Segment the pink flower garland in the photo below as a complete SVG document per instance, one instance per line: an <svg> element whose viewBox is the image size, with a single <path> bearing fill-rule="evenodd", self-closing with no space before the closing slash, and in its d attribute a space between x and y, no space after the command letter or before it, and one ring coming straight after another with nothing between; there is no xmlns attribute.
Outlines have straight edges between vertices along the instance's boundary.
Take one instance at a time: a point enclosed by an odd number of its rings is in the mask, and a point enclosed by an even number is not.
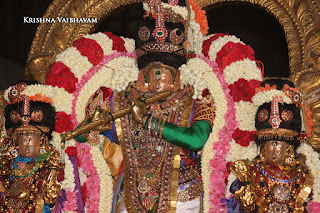
<svg viewBox="0 0 320 213"><path fill-rule="evenodd" d="M313 201L308 203L308 207L311 213L316 213L320 212L320 203L314 202Z"/></svg>
<svg viewBox="0 0 320 213"><path fill-rule="evenodd" d="M65 191L66 195L66 201L63 202L63 207L64 205L63 211L77 211L77 195L78 191L77 190L75 191L71 191L70 187L69 189L68 187Z"/></svg>
<svg viewBox="0 0 320 213"><path fill-rule="evenodd" d="M97 170L93 163L92 156L90 152L91 146L86 143L76 143L77 153L78 151L79 167L81 168L85 171L88 177L85 183L88 190L86 196L86 201L85 205L87 208L88 212L98 212L99 207L100 193L100 179L98 173L97 175Z"/></svg>
<svg viewBox="0 0 320 213"><path fill-rule="evenodd" d="M222 205L221 198L225 197L226 184L225 179L227 172L227 163L225 160L226 155L229 151L232 138L232 134L237 127L239 122L235 122L236 118L235 111L236 113L235 104L230 94L230 91L222 73L216 69L216 63L211 61L205 57L201 56L198 57L202 59L208 63L213 69L215 74L219 80L225 96L227 103L228 108L225 115L225 123L223 127L219 132L217 136L219 140L213 144L213 148L214 158L209 162L209 166L212 171L210 177L210 183L209 187L211 191L209 193L209 201L211 208L208 212L213 213L224 211L226 209Z"/></svg>

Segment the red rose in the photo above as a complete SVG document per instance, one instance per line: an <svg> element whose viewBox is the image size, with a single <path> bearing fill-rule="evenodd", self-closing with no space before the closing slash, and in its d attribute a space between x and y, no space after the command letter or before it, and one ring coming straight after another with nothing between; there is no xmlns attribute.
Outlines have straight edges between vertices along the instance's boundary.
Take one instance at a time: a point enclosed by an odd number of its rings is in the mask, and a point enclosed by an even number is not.
<svg viewBox="0 0 320 213"><path fill-rule="evenodd" d="M55 62L47 73L46 80L46 84L54 86L59 86L57 87L63 88L70 93L73 93L76 89L76 83L79 81L66 65L61 62Z"/></svg>
<svg viewBox="0 0 320 213"><path fill-rule="evenodd" d="M104 55L103 51L99 44L94 40L81 37L83 38L78 39L74 42L72 46L77 48L77 49L81 54L82 55L88 58L88 59L93 65L97 65L102 59Z"/></svg>
<svg viewBox="0 0 320 213"><path fill-rule="evenodd" d="M83 203L86 203L87 193L87 189L86 184L85 182L83 186L81 186L81 190L82 194Z"/></svg>
<svg viewBox="0 0 320 213"><path fill-rule="evenodd" d="M65 153L69 154L67 155L70 156L75 156L76 158L77 154L77 148L75 147L67 147L67 150L66 148Z"/></svg>
<svg viewBox="0 0 320 213"><path fill-rule="evenodd" d="M113 43L113 45L112 49L120 52L127 52L126 48L125 47L125 42L121 37L114 35L110 32L105 32L106 35L111 39L112 39Z"/></svg>
<svg viewBox="0 0 320 213"><path fill-rule="evenodd" d="M240 43L238 43L228 42L227 44L223 46L223 47L217 54L217 56L216 61L221 69L223 69L227 66L234 62L248 58L252 60L255 60L254 53L253 49L248 45L244 45Z"/></svg>
<svg viewBox="0 0 320 213"><path fill-rule="evenodd" d="M251 103L251 100L255 93L255 88L259 86L261 81L253 80L248 81L242 78L241 77L238 81L230 85L229 84L230 94L233 98L235 102L239 102L241 100L246 101L250 101Z"/></svg>
<svg viewBox="0 0 320 213"><path fill-rule="evenodd" d="M251 143L249 142L254 141L255 137L255 131L245 131L238 129L236 129L232 135L232 137L236 142L237 143L244 147L246 147Z"/></svg>
<svg viewBox="0 0 320 213"><path fill-rule="evenodd" d="M58 112L56 113L55 130L56 132L60 133L73 130L73 126L71 120L71 115L68 115L64 112Z"/></svg>

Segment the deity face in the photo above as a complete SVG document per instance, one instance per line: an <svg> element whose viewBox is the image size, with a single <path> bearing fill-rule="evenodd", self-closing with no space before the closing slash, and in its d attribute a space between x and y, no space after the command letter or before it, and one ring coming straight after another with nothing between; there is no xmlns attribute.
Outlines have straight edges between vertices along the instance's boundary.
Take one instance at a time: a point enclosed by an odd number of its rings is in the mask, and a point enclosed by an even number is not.
<svg viewBox="0 0 320 213"><path fill-rule="evenodd" d="M32 126L29 126L25 127L20 127L18 128L14 131L14 135L15 133L17 138L16 144L18 145L18 151L21 156L25 158L35 158L40 155L41 138L41 134L40 130Z"/></svg>
<svg viewBox="0 0 320 213"><path fill-rule="evenodd" d="M285 162L286 155L289 144L285 142L272 140L273 141L267 141L264 146L264 149L262 149L264 153L262 153L265 158L265 162L268 163L272 163L278 166L282 166Z"/></svg>
<svg viewBox="0 0 320 213"><path fill-rule="evenodd" d="M174 77L172 76L172 72L177 71L172 67L168 66L161 63L157 63L149 66L145 69L147 69L149 88L150 92L162 93L163 92L172 90L174 82Z"/></svg>

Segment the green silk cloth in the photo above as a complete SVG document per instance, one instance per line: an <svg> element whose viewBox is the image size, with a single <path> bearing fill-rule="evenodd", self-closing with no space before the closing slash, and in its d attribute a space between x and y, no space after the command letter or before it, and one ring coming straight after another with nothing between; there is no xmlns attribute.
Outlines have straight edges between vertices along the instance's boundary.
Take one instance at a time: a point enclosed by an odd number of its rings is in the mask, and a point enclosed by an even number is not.
<svg viewBox="0 0 320 213"><path fill-rule="evenodd" d="M169 142L177 146L193 151L200 151L203 147L207 140L211 131L210 121L202 120L204 121L198 121L194 123L189 127L179 127L174 124L169 122L165 122L162 134L162 138L168 142ZM75 138L77 142L82 143L87 142L87 139L81 135L80 135L76 137Z"/></svg>
<svg viewBox="0 0 320 213"><path fill-rule="evenodd" d="M194 123L189 127L179 127L169 122L165 122L165 124L163 128L162 137L164 140L182 148L193 151L200 151L203 147L207 140L211 131L211 126L209 121L203 120L201 121L197 121Z"/></svg>

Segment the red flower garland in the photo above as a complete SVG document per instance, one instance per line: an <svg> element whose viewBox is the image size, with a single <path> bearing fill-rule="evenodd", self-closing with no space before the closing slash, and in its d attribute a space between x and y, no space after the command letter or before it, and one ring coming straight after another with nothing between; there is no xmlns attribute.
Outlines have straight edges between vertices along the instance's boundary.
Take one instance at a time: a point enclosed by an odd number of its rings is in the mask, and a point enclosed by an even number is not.
<svg viewBox="0 0 320 213"><path fill-rule="evenodd" d="M238 129L236 129L232 135L232 137L236 142L238 144L244 147L247 147L250 143L250 142L255 140L255 131L245 131Z"/></svg>
<svg viewBox="0 0 320 213"><path fill-rule="evenodd" d="M235 102L239 102L240 100L244 101L248 101L252 102L252 98L255 94L255 88L259 86L260 85L260 81L256 80L252 80L248 81L242 78L241 77L238 81L230 85L229 84L230 94L233 98Z"/></svg>
<svg viewBox="0 0 320 213"><path fill-rule="evenodd" d="M68 156L73 156L77 157L78 152L77 154L77 148L75 147L67 147L65 151L66 154L67 152ZM77 161L78 163L78 160Z"/></svg>
<svg viewBox="0 0 320 213"><path fill-rule="evenodd" d="M59 133L61 133L67 131L71 131L73 130L73 126L71 122L71 115L68 115L64 112L57 112L56 114L55 127L55 131Z"/></svg>
<svg viewBox="0 0 320 213"><path fill-rule="evenodd" d="M86 183L84 183L81 187L82 197L84 205L85 204L87 199L87 190Z"/></svg>
<svg viewBox="0 0 320 213"><path fill-rule="evenodd" d="M216 62L217 62L222 70L227 66L236 61L242 60L246 58L248 58L252 60L255 60L254 53L253 49L248 45L244 45L240 43L228 42L227 44L223 46L223 47L217 54Z"/></svg>
<svg viewBox="0 0 320 213"><path fill-rule="evenodd" d="M70 93L73 93L76 89L76 83L79 81L66 65L61 62L55 62L47 73L46 80L46 84L54 86L58 86L59 88L63 88Z"/></svg>
<svg viewBox="0 0 320 213"><path fill-rule="evenodd" d="M202 53L207 57L209 57L208 53L209 54L210 47L213 41L217 40L220 37L227 35L228 34L218 33L212 36L208 39L203 42L202 49Z"/></svg>
<svg viewBox="0 0 320 213"><path fill-rule="evenodd" d="M125 47L125 41L120 37L112 34L112 32L104 32L111 40L112 38L113 43L112 50L115 50L121 52L127 52L126 48Z"/></svg>
<svg viewBox="0 0 320 213"><path fill-rule="evenodd" d="M102 59L104 55L103 51L99 44L94 40L81 37L83 38L78 39L74 42L72 46L77 48L77 49L81 54L82 55L88 58L89 62L95 65L99 64L99 63Z"/></svg>

